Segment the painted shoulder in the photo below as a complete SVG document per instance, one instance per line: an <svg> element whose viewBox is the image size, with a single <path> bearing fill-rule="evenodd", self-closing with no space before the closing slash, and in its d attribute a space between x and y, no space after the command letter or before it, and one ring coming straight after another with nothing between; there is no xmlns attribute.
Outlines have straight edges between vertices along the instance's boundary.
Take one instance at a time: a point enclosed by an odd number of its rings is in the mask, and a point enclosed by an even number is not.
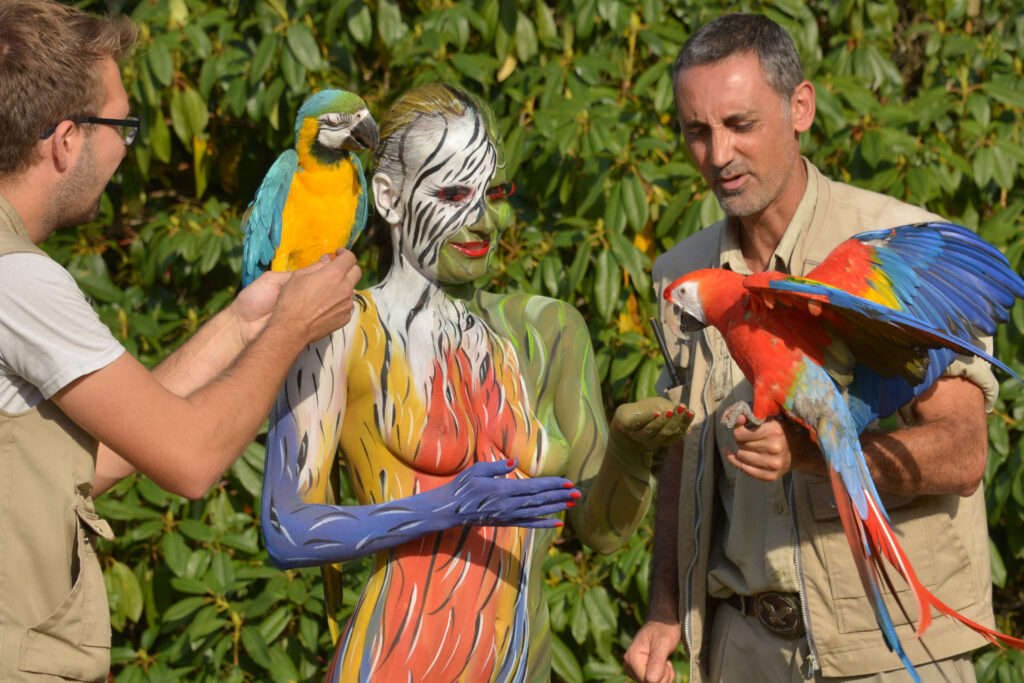
<svg viewBox="0 0 1024 683"><path fill-rule="evenodd" d="M480 296L480 303L487 308L500 308L505 311L520 311L525 321L538 327L542 334L552 331L554 326L577 325L585 327L585 323L582 315L577 308L562 300L540 295L517 292L502 294L482 292Z"/></svg>

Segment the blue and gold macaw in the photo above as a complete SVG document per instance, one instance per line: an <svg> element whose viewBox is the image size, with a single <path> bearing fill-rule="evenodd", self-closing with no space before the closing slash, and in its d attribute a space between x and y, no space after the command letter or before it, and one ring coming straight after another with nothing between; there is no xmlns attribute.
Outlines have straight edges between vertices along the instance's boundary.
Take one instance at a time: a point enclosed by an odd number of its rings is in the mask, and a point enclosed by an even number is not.
<svg viewBox="0 0 1024 683"><path fill-rule="evenodd" d="M366 223L367 205L366 182L360 161L353 152L375 148L379 138L378 128L364 101L355 94L339 90L323 90L308 98L299 109L295 126L296 148L282 153L270 169L243 217L243 248L242 285L246 286L266 270L289 271L314 263L323 255L353 244Z"/></svg>

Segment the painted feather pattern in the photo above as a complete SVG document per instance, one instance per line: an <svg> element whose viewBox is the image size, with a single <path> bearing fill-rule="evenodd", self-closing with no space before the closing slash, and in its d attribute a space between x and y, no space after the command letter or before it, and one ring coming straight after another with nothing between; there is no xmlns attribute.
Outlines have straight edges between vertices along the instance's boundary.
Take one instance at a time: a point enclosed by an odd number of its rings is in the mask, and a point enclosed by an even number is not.
<svg viewBox="0 0 1024 683"><path fill-rule="evenodd" d="M1022 381L1013 370L978 346L977 338L993 335L1018 297L1024 297L1024 281L1011 268L1003 255L968 229L949 223L925 223L862 233L840 244L805 279L770 271L748 276L720 269L699 270L679 278L665 290L665 299L677 305L683 329L692 330L711 324L721 332L734 359L754 387L753 418L759 420L781 413L806 427L828 463L833 492L857 570L885 640L916 681L920 679L900 643L882 596L894 592L885 564L895 569L914 593L919 618L915 637L923 635L930 623L932 610L961 622L994 643L1024 649L1024 640L998 633L960 616L923 586L895 536L861 451L859 435L874 419L887 416L932 386L958 354L976 355Z"/></svg>

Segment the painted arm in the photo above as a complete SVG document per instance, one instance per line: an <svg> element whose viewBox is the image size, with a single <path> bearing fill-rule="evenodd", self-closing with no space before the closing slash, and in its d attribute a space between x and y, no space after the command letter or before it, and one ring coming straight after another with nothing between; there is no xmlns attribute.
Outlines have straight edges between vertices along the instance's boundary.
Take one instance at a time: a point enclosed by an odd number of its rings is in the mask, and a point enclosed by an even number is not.
<svg viewBox="0 0 1024 683"><path fill-rule="evenodd" d="M260 522L268 552L277 567L290 568L335 563L385 550L428 534L463 525L546 527L561 526L561 521L546 516L566 510L566 504L578 492L568 480L560 477L505 479L517 466L516 460L477 463L463 471L445 486L397 500L362 506L326 505L327 481L338 447L347 399L344 330L311 346L298 361L274 407L268 441Z"/></svg>
<svg viewBox="0 0 1024 683"><path fill-rule="evenodd" d="M658 396L619 406L615 412L610 429L605 420L600 389L589 332L579 312L570 306L559 303L550 307L545 315L558 316L557 325L555 320L542 321L542 329L559 329L560 335L556 348L561 357L552 361L561 369L556 385L554 412L560 428L570 443L570 472L584 493L582 505L570 510L569 515L582 541L599 552L612 552L627 541L643 518L651 499L651 469L656 451L682 437L692 419L692 413Z"/></svg>
<svg viewBox="0 0 1024 683"><path fill-rule="evenodd" d="M627 676L642 683L671 683L676 677L670 661L682 638L682 629L679 613L678 528L680 486L683 450L681 441L668 447L664 465L659 477L656 503L649 603L647 620L637 633L624 656L624 668Z"/></svg>

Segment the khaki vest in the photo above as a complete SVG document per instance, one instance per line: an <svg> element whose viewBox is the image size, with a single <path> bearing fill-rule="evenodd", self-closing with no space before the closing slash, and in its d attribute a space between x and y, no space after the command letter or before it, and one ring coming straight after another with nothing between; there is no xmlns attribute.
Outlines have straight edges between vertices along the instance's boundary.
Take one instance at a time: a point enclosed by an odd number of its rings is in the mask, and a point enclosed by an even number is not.
<svg viewBox="0 0 1024 683"><path fill-rule="evenodd" d="M683 382L673 388L664 372L658 386L671 401L687 404L695 414L694 425L684 439L679 508L678 566L680 593L679 615L684 629L684 642L691 652L691 683L701 683L706 677L705 661L715 601L708 596L706 579L715 526L717 461L714 429L701 430L703 421L718 419L716 412L725 397L714 396L707 381L710 371L729 361L717 331L709 327L710 345L701 333L683 334L671 306L659 306L669 352ZM834 505L830 484L823 478L794 471L792 485L799 539L795 557L799 558L810 631L822 675L830 677L857 676L901 667L901 663L886 647L860 583ZM911 498L882 495L900 542L925 586L948 605L983 626L994 627L987 529L983 487L970 496L922 496ZM841 241L861 231L941 218L884 196L828 180L808 163L808 171L817 175L818 200L811 222L794 251L790 266L797 276L811 270ZM949 657L986 644L982 637L953 620L935 618L921 642L913 638L913 630L891 601L888 606L906 653L915 664ZM700 231L657 259L652 274L659 304L665 287L687 272L716 265L719 240L726 223L722 221ZM918 610L909 593L900 593L915 625ZM903 583L892 570L898 588Z"/></svg>
<svg viewBox="0 0 1024 683"><path fill-rule="evenodd" d="M105 586L96 551L96 537L114 538L109 525L96 514L91 496L98 442L61 412L52 401L44 401L32 409L16 415L0 411L0 641L0 682L105 681L110 665L111 628ZM42 253L30 240L14 210L0 196L0 255L19 252Z"/></svg>

